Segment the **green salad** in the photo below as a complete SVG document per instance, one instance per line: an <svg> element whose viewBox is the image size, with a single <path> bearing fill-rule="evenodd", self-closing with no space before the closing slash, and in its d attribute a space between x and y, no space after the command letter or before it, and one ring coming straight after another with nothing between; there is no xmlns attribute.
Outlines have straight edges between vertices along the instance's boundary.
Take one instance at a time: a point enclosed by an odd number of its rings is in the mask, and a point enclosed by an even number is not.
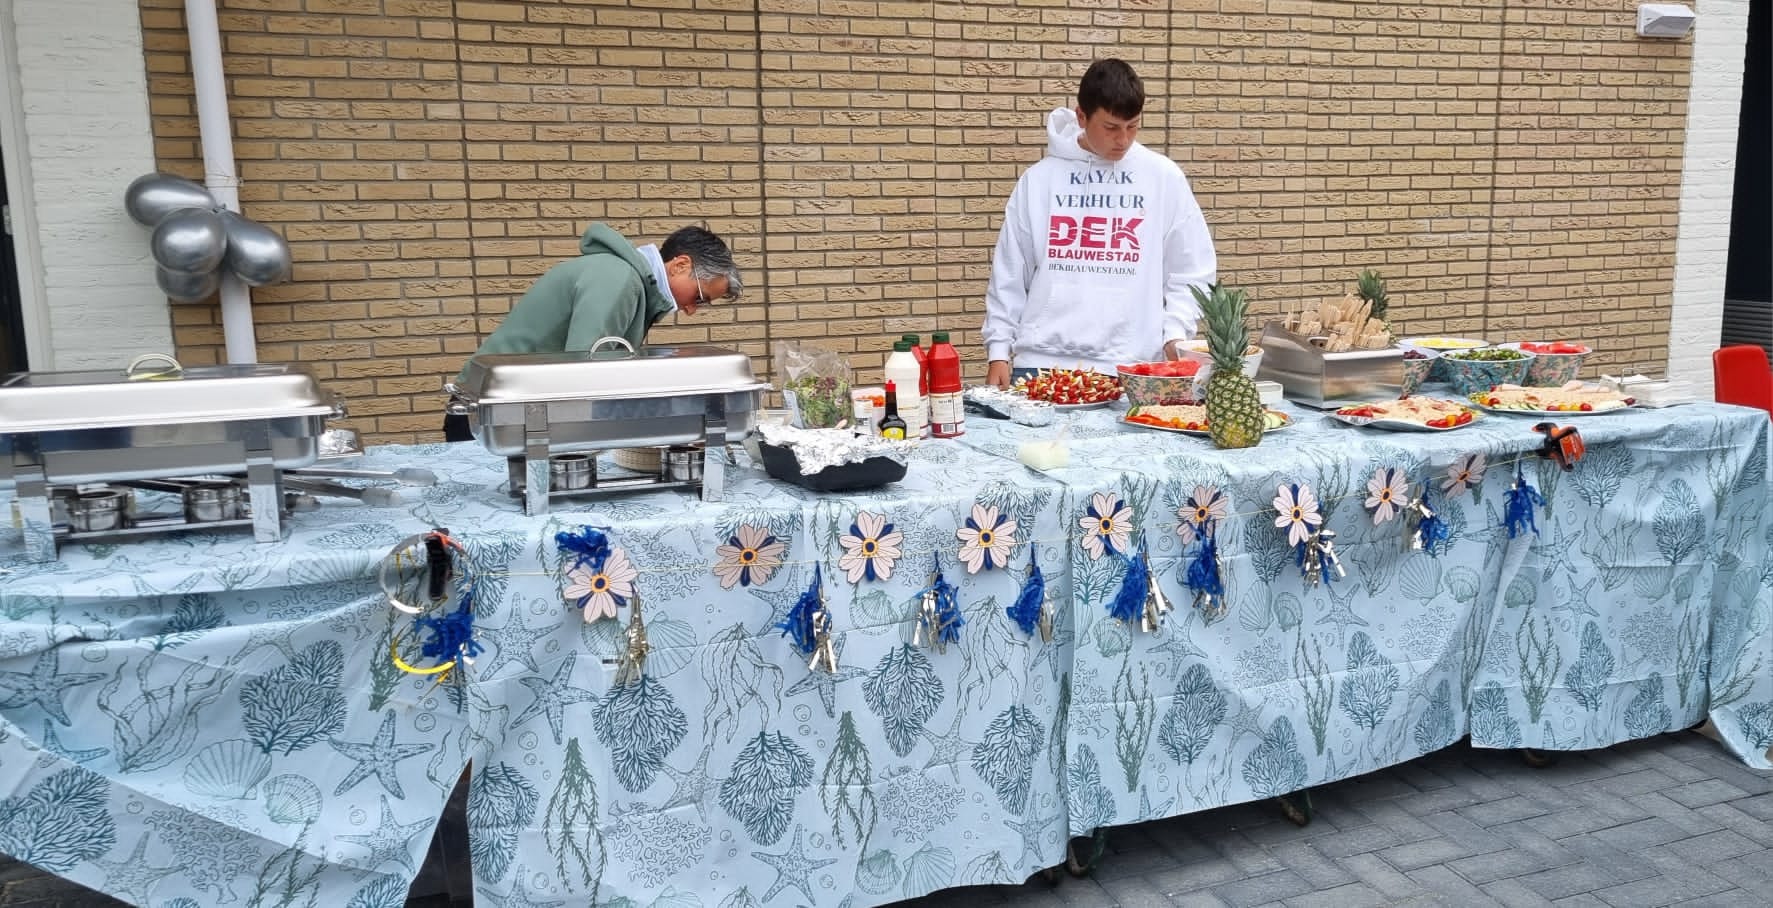
<svg viewBox="0 0 1773 908"><path fill-rule="evenodd" d="M1495 348L1484 348L1472 350L1461 351L1445 354L1447 358L1470 361L1516 361L1528 358L1527 355L1513 349Z"/></svg>

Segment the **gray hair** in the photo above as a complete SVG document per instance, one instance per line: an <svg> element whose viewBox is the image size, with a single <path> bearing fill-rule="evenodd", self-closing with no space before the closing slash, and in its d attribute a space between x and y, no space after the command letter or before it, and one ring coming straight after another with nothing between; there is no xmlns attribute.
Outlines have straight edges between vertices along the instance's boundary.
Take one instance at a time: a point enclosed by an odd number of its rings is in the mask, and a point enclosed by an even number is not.
<svg viewBox="0 0 1773 908"><path fill-rule="evenodd" d="M743 280L726 243L713 232L698 226L686 226L671 234L660 247L661 257L668 262L680 255L688 255L692 263L692 274L700 281L710 281L724 277L727 281L727 290L722 299L735 300L742 296Z"/></svg>

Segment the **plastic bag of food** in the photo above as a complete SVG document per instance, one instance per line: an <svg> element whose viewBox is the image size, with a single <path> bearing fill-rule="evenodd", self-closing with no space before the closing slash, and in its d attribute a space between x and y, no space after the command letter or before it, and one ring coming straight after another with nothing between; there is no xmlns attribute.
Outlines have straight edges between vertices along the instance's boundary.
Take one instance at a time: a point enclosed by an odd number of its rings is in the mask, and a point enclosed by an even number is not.
<svg viewBox="0 0 1773 908"><path fill-rule="evenodd" d="M785 403L793 426L801 428L830 428L848 425L852 410L851 385L851 369L844 355L809 344L793 341L782 341L775 344L774 355L783 380L782 389Z"/></svg>

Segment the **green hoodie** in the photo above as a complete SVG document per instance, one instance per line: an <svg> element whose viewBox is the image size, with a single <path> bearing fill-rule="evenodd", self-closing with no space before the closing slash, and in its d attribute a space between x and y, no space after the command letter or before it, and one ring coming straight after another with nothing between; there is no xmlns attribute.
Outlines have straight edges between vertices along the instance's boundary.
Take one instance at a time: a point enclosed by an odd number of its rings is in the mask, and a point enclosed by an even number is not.
<svg viewBox="0 0 1773 908"><path fill-rule="evenodd" d="M622 337L639 350L649 327L676 307L666 290L659 287L652 266L622 235L604 224L595 223L587 228L581 240L582 256L553 266L535 282L478 350L477 354L587 351L600 337Z"/></svg>

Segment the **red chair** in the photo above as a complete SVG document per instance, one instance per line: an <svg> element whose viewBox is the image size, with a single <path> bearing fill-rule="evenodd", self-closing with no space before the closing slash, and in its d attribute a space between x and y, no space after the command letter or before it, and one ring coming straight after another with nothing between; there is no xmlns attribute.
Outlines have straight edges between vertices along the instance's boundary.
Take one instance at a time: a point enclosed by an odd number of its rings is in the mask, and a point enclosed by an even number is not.
<svg viewBox="0 0 1773 908"><path fill-rule="evenodd" d="M1766 351L1760 345L1728 345L1713 352L1715 398L1717 402L1758 408L1768 412L1773 418L1773 371L1770 367Z"/></svg>

